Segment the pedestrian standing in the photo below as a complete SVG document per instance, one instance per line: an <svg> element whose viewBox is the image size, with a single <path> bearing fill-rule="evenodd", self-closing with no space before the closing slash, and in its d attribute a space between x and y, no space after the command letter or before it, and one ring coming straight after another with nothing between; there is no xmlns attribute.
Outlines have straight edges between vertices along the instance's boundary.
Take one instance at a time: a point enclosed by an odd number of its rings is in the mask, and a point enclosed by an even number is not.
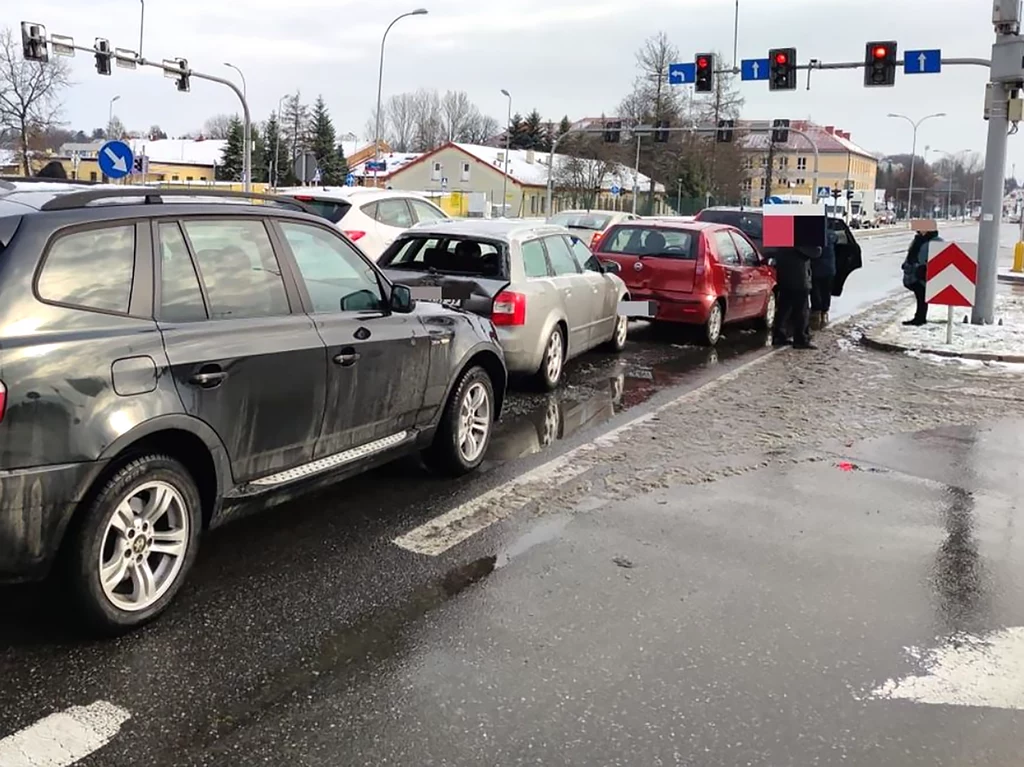
<svg viewBox="0 0 1024 767"><path fill-rule="evenodd" d="M930 243L941 240L938 231L934 230L916 232L908 251L902 266L904 286L915 294L916 302L916 310L913 318L902 323L907 326L919 326L927 324L927 317L928 305L925 300L926 292L927 266Z"/></svg>
<svg viewBox="0 0 1024 767"><path fill-rule="evenodd" d="M836 273L836 251L837 235L834 230L829 229L826 234L826 243L822 250L820 258L811 260L812 281L811 296L811 313L810 324L812 329L824 329L829 323L829 313L831 304L833 284Z"/></svg>
<svg viewBox="0 0 1024 767"><path fill-rule="evenodd" d="M810 312L810 295L812 282L810 261L820 258L822 247L797 246L777 249L774 254L776 265L778 292L778 306L773 331L773 346L783 346L791 344L796 349L817 349L811 342L809 322Z"/></svg>

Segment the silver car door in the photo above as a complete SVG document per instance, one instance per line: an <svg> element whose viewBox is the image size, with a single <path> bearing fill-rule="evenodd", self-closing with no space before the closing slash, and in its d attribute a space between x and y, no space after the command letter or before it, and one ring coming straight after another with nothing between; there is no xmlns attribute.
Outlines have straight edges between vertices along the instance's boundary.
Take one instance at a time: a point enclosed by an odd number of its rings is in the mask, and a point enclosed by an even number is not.
<svg viewBox="0 0 1024 767"><path fill-rule="evenodd" d="M563 309L569 324L569 351L567 358L577 355L590 348L594 311L593 307L595 299L591 286L574 259L567 240L561 235L552 235L542 238L550 263L555 275L553 279L562 297Z"/></svg>
<svg viewBox="0 0 1024 767"><path fill-rule="evenodd" d="M575 237L570 237L572 252L574 257L590 285L594 296L591 338L592 345L597 345L610 339L614 333L618 310L618 290L615 280L603 272L600 263L583 241Z"/></svg>

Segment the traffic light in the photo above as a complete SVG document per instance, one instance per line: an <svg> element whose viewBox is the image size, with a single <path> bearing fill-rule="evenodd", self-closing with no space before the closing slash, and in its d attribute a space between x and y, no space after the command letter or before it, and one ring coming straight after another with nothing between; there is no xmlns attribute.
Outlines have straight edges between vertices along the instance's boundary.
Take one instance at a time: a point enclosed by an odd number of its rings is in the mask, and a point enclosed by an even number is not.
<svg viewBox="0 0 1024 767"><path fill-rule="evenodd" d="M98 74L107 76L111 75L111 58L112 56L109 41L101 38L96 38L94 46L95 54L95 64Z"/></svg>
<svg viewBox="0 0 1024 767"><path fill-rule="evenodd" d="M21 27L22 36L23 58L27 61L48 62L48 56L47 35L45 26L29 22L22 22Z"/></svg>
<svg viewBox="0 0 1024 767"><path fill-rule="evenodd" d="M166 76L176 80L176 86L178 91L187 93L190 89L190 80L189 69L187 60L183 58L178 59L166 60L162 61L162 67Z"/></svg>
<svg viewBox="0 0 1024 767"><path fill-rule="evenodd" d="M733 138L735 124L735 120L731 119L720 119L718 122L718 129L716 135L716 141L719 143L728 143L732 142Z"/></svg>
<svg viewBox="0 0 1024 767"><path fill-rule="evenodd" d="M790 123L790 119L774 119L772 125L771 139L772 143L784 144L788 142Z"/></svg>
<svg viewBox="0 0 1024 767"><path fill-rule="evenodd" d="M621 121L607 121L604 125L604 132L603 137L605 142L610 143L619 143L621 135L622 124Z"/></svg>
<svg viewBox="0 0 1024 767"><path fill-rule="evenodd" d="M797 53L795 48L779 48L769 50L769 67L770 71L769 90L795 90L797 86L796 77Z"/></svg>
<svg viewBox="0 0 1024 767"><path fill-rule="evenodd" d="M846 195L847 199L852 200L854 197L854 191L852 190L847 190Z"/></svg>
<svg viewBox="0 0 1024 767"><path fill-rule="evenodd" d="M714 70L715 58L713 53L702 53L695 56L695 92L704 93L709 93L713 91L714 79Z"/></svg>
<svg viewBox="0 0 1024 767"><path fill-rule="evenodd" d="M893 41L885 41L883 42L870 42L866 44L865 53L865 66L864 85L869 87L878 86L893 86L895 82L897 55L897 43Z"/></svg>
<svg viewBox="0 0 1024 767"><path fill-rule="evenodd" d="M133 173L140 174L143 172L143 160L141 155L136 155L133 160Z"/></svg>
<svg viewBox="0 0 1024 767"><path fill-rule="evenodd" d="M660 143L668 143L671 133L669 129L671 125L670 121L666 120L657 123L654 135L655 142Z"/></svg>
<svg viewBox="0 0 1024 767"><path fill-rule="evenodd" d="M837 188L833 188L831 193L833 198L833 199L838 200L842 194L841 190L836 187Z"/></svg>

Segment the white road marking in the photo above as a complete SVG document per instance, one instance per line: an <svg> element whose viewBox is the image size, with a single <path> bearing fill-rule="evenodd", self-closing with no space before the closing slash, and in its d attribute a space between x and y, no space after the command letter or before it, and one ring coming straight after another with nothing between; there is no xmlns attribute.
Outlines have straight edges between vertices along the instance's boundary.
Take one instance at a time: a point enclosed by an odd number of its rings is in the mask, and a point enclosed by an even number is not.
<svg viewBox="0 0 1024 767"><path fill-rule="evenodd" d="M0 764L4 767L69 767L109 743L118 732L122 724L130 718L129 712L107 701L98 701L86 706L74 706L47 716L29 727L0 740Z"/></svg>
<svg viewBox="0 0 1024 767"><path fill-rule="evenodd" d="M953 638L940 648L923 652L917 648L907 648L908 653L922 664L926 672L897 680L891 679L872 691L871 698L889 700L905 700L927 704L984 707L1024 711L1024 627L1011 627L983 636L961 635Z"/></svg>
<svg viewBox="0 0 1024 767"><path fill-rule="evenodd" d="M710 388L728 382L770 357L773 352L769 352L736 368L650 412L637 417L598 437L435 518L393 540L394 545L414 553L430 556L437 556L523 508L547 492L567 483L590 470L593 464L580 459L600 448L614 444L623 433L655 418L660 413L698 396Z"/></svg>

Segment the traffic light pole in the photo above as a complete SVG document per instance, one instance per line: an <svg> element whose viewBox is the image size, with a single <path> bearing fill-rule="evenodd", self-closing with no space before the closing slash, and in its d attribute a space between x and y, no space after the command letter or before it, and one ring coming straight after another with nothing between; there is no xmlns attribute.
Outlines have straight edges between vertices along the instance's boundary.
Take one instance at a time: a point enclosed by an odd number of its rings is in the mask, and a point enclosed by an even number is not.
<svg viewBox="0 0 1024 767"><path fill-rule="evenodd" d="M554 140L549 152L548 167L548 176L546 188L546 207L547 215L552 215L553 193L555 168L554 163L556 150L561 140L570 135L604 135L605 129L580 128L571 129ZM772 124L765 126L716 126L671 127L660 129L667 132L715 135L719 131L743 131L751 133L766 133L770 138L774 129ZM812 196L816 199L819 170L819 153L816 145L807 132L789 127L788 132L798 135L806 141L814 155L812 182ZM640 139L643 134L637 134L637 154L633 190L633 212L636 212ZM770 196L766 190L766 197Z"/></svg>

